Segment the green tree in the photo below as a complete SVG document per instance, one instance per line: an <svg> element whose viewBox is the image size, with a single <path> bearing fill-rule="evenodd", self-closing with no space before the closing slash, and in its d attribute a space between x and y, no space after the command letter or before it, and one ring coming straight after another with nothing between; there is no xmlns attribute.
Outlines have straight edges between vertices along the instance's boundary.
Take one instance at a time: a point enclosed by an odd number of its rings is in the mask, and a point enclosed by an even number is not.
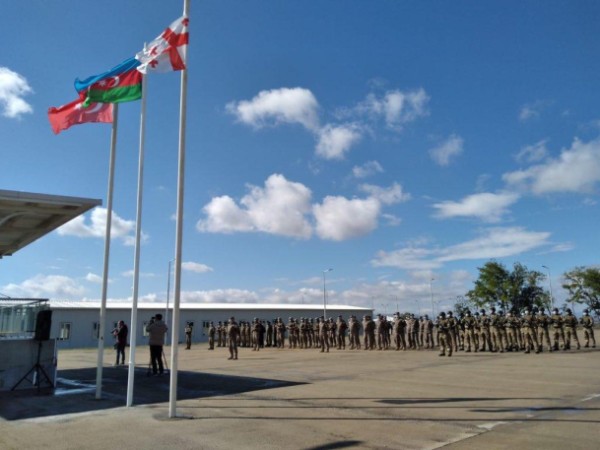
<svg viewBox="0 0 600 450"><path fill-rule="evenodd" d="M563 288L567 290L569 294L569 302L574 302L587 305L598 316L600 316L600 269L591 267L576 267L576 268L564 274L564 279Z"/></svg>
<svg viewBox="0 0 600 450"><path fill-rule="evenodd" d="M530 270L519 262L515 263L511 272L504 265L496 261L488 261L484 266L479 268L479 276L473 288L466 295L476 307L493 306L498 306L505 310L520 310L524 308L531 308L549 305L549 294L538 284L545 280L545 275L538 271Z"/></svg>

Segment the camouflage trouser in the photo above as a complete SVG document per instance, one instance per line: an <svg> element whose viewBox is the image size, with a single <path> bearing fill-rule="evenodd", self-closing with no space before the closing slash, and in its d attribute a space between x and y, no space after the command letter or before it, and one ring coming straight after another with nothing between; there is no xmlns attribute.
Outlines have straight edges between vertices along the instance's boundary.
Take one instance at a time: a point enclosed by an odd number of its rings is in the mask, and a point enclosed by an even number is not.
<svg viewBox="0 0 600 450"><path fill-rule="evenodd" d="M543 346L543 341L546 341L546 345L547 345L550 351L552 351L552 347L551 345L549 332L547 327L538 327L537 332L538 342L541 349Z"/></svg>
<svg viewBox="0 0 600 450"><path fill-rule="evenodd" d="M471 350L472 345L476 353L478 350L478 346L475 339L475 333L473 329L466 329L464 333L465 335L465 341L466 351L470 352Z"/></svg>
<svg viewBox="0 0 600 450"><path fill-rule="evenodd" d="M449 334L450 344L452 348L454 351L458 351L457 338L457 337L456 333L454 329L451 329L448 334Z"/></svg>
<svg viewBox="0 0 600 450"><path fill-rule="evenodd" d="M565 337L564 333L563 328L553 328L554 349L557 350L559 349L559 339L561 340L563 344L563 348L565 348L566 347L565 342Z"/></svg>
<svg viewBox="0 0 600 450"><path fill-rule="evenodd" d="M285 336L283 332L279 331L278 331L276 335L277 337L277 348L284 348L285 346Z"/></svg>
<svg viewBox="0 0 600 450"><path fill-rule="evenodd" d="M506 329L508 345L508 348L512 350L518 350L519 348L519 344L517 338L517 333L515 328L510 327Z"/></svg>
<svg viewBox="0 0 600 450"><path fill-rule="evenodd" d="M539 351L539 346L535 332L532 328L526 327L521 329L523 336L525 347L525 352L528 353L532 350Z"/></svg>
<svg viewBox="0 0 600 450"><path fill-rule="evenodd" d="M493 325L490 329L491 333L491 341L493 346L493 350L503 352L504 350L504 345L501 333L499 328Z"/></svg>
<svg viewBox="0 0 600 450"><path fill-rule="evenodd" d="M580 343L578 337L576 328L572 327L565 327L565 342L566 348L570 348L571 339L574 339L577 345L577 349L581 348L580 347Z"/></svg>
<svg viewBox="0 0 600 450"><path fill-rule="evenodd" d="M434 347L433 337L433 333L431 331L427 331L425 334L425 342L426 348L433 349Z"/></svg>
<svg viewBox="0 0 600 450"><path fill-rule="evenodd" d="M481 328L480 335L480 342L481 346L480 350L485 352L486 348L486 344L488 349L488 350L492 350L492 344L491 342L489 329L485 328Z"/></svg>
<svg viewBox="0 0 600 450"><path fill-rule="evenodd" d="M589 342L591 339L592 343L592 347L595 347L596 345L595 337L593 328L584 327L584 331L585 347L589 347Z"/></svg>
<svg viewBox="0 0 600 450"><path fill-rule="evenodd" d="M329 338L328 336L324 334L320 334L319 337L321 352L327 351L328 353L329 351Z"/></svg>
<svg viewBox="0 0 600 450"><path fill-rule="evenodd" d="M445 355L447 351L449 356L453 355L452 354L453 349L453 345L450 334L447 332L441 332L439 336L440 346L440 355Z"/></svg>

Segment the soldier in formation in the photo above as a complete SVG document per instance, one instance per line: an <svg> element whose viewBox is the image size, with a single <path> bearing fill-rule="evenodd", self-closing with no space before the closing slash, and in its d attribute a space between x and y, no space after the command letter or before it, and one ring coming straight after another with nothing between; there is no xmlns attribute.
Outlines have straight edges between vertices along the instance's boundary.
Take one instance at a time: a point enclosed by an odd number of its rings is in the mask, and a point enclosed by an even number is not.
<svg viewBox="0 0 600 450"><path fill-rule="evenodd" d="M363 316L362 321L351 315L346 322L340 314L337 319L321 317L314 319L290 317L285 324L281 318L273 319L272 323L255 318L251 321L242 321L231 330L231 321L219 322L216 327L211 321L208 332L209 338L209 349L213 349L216 341L217 347L228 347L234 360L237 356L237 347L252 347L253 351L258 351L266 345L282 349L286 348L286 336L288 340L287 349L319 349L326 353L332 348L345 351L348 338L348 349L381 350L431 350L439 348L441 355L450 356L458 351L473 352L510 352L521 351L525 353L562 350L570 350L572 341L578 350L581 346L577 332L578 325L583 327L585 347L595 347L594 322L587 309L579 322L570 309L566 309L561 315L555 307L549 316L543 307L535 310L525 309L522 314L514 311L504 312L491 307L489 316L483 308L473 314L467 310L456 317L452 311L440 313L434 322L426 315L417 318L414 314L394 314L392 321L380 314L374 319L369 315ZM363 335L361 344L361 330Z"/></svg>

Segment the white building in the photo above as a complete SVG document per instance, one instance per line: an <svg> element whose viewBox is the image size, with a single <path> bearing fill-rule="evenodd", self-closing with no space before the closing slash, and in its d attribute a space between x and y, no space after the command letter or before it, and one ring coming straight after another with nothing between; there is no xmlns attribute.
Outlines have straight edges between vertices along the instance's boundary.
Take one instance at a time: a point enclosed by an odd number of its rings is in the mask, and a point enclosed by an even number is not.
<svg viewBox="0 0 600 450"><path fill-rule="evenodd" d="M324 305L295 304L219 303L210 304L190 303L182 303L180 307L179 342L184 342L184 330L187 322L194 322L192 342L207 342L207 330L211 320L216 325L219 321L226 322L232 315L238 321L252 321L255 317L268 322L280 317L286 324L289 318L316 318L324 315ZM51 338L56 339L58 348L75 348L98 347L100 302L79 302L49 301L52 314ZM172 309L158 303L139 303L138 307L137 320L137 345L147 344L145 328L151 317L160 313L171 329ZM113 346L113 339L111 333L119 320L123 320L131 331L131 304L108 302L106 312L105 346ZM336 318L341 314L346 321L351 314L360 319L365 315L371 315L373 309L346 305L326 305L326 316ZM171 336L169 332L166 339L170 344Z"/></svg>

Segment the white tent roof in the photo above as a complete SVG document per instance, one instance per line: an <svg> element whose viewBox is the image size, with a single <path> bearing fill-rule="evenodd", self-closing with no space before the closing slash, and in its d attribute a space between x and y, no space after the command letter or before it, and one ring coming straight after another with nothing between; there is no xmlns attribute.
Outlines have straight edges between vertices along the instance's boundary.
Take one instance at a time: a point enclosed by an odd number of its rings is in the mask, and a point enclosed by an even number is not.
<svg viewBox="0 0 600 450"><path fill-rule="evenodd" d="M180 309L185 310L270 310L296 310L319 311L323 310L323 304L288 304L246 303L180 303ZM100 302L90 301L58 301L50 300L50 307L54 309L100 309ZM350 311L371 311L371 308L357 307L358 306L327 304L327 310ZM165 309L165 303L151 302L138 303L138 309L145 310ZM127 302L107 302L107 309L131 309L132 304ZM172 309L172 303L168 306Z"/></svg>

